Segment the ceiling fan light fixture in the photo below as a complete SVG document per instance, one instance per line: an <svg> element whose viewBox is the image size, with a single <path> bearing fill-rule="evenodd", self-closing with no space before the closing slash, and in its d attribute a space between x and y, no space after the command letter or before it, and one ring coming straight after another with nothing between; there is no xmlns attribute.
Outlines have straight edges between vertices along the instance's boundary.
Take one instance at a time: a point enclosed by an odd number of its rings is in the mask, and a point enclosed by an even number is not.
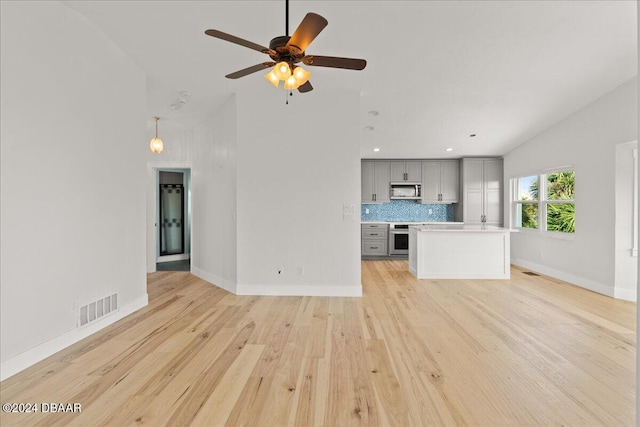
<svg viewBox="0 0 640 427"><path fill-rule="evenodd" d="M298 85L302 85L306 83L309 79L311 75L311 73L299 66L294 68L293 73L298 83Z"/></svg>
<svg viewBox="0 0 640 427"><path fill-rule="evenodd" d="M155 137L151 139L150 144L150 150L154 153L158 154L162 152L163 150L163 142L158 136L158 123L159 117L152 117L155 121Z"/></svg>
<svg viewBox="0 0 640 427"><path fill-rule="evenodd" d="M270 72L265 75L265 79L275 86L276 87L280 86L279 85L280 80L277 76L274 70L272 69Z"/></svg>
<svg viewBox="0 0 640 427"><path fill-rule="evenodd" d="M294 75L290 75L286 80L284 84L284 89L287 90L294 90L298 88L301 84L296 78Z"/></svg>
<svg viewBox="0 0 640 427"><path fill-rule="evenodd" d="M279 80L286 81L291 75L291 71L290 67L288 63L284 61L278 63L274 66L273 70L275 74L278 78Z"/></svg>

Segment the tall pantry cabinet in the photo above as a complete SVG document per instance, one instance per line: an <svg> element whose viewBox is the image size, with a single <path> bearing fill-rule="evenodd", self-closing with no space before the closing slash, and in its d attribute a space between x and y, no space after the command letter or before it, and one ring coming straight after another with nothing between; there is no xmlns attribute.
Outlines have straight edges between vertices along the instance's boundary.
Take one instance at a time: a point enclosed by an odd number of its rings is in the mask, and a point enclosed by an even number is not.
<svg viewBox="0 0 640 427"><path fill-rule="evenodd" d="M461 162L461 183L462 197L461 216L458 210L458 219L467 224L480 224L484 223L488 225L503 226L503 160L499 158L463 158Z"/></svg>

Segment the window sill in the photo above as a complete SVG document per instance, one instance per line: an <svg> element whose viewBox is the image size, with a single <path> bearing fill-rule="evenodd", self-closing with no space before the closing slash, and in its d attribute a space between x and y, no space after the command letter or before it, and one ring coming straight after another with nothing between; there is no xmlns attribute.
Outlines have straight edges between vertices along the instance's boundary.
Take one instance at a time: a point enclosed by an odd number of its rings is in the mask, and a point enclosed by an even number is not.
<svg viewBox="0 0 640 427"><path fill-rule="evenodd" d="M548 231L542 231L537 229L533 229L516 227L516 230L523 235L527 235L558 240L573 241L575 237L575 233L567 233Z"/></svg>

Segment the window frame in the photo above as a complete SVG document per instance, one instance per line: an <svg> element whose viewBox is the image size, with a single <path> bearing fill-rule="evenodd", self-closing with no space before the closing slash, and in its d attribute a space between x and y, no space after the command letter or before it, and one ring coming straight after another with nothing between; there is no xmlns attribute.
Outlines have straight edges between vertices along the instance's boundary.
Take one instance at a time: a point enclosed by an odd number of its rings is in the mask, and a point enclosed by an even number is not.
<svg viewBox="0 0 640 427"><path fill-rule="evenodd" d="M567 165L551 169L519 175L511 179L511 214L512 226L520 232L567 240L572 240L577 231L570 232L556 231L547 229L547 216L548 206L552 204L573 204L575 209L576 202L575 195L573 199L548 199L547 188L548 175L561 172L567 172L571 171L576 172L575 166L571 165ZM538 179L538 200L519 200L519 180L525 178L531 177L536 175ZM537 228L524 227L517 224L522 220L518 216L519 207L528 204L536 204L538 207Z"/></svg>

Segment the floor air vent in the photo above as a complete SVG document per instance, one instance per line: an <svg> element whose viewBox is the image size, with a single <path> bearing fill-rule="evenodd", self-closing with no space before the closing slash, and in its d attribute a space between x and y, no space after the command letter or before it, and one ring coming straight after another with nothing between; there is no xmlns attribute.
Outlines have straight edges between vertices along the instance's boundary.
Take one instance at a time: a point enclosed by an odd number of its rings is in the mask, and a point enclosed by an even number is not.
<svg viewBox="0 0 640 427"><path fill-rule="evenodd" d="M528 271L526 271L524 272L523 273L530 276L538 276L540 275L534 272Z"/></svg>
<svg viewBox="0 0 640 427"><path fill-rule="evenodd" d="M93 322L110 313L118 310L118 296L117 293L82 306L79 309L79 326L83 326Z"/></svg>

